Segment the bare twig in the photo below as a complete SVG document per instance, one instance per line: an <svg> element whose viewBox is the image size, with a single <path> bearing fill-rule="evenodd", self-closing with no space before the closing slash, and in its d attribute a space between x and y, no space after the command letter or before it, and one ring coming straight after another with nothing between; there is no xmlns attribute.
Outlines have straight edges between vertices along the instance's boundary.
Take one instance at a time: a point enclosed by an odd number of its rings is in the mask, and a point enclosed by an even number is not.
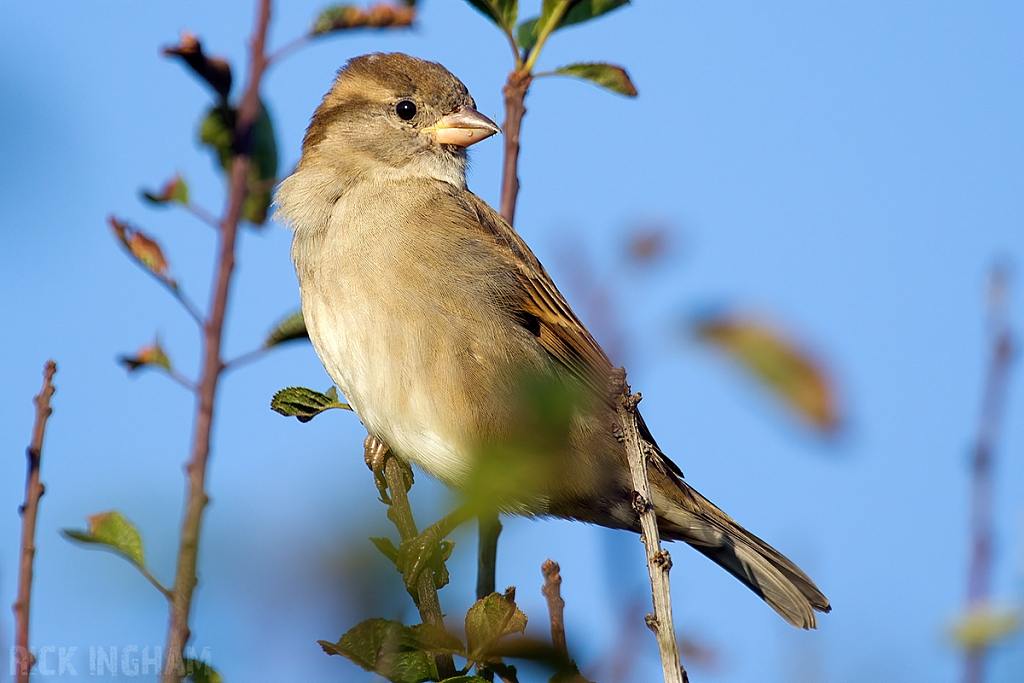
<svg viewBox="0 0 1024 683"><path fill-rule="evenodd" d="M22 520L21 548L17 598L13 606L16 623L15 646L16 683L28 683L30 671L36 659L29 649L29 631L33 569L35 550L34 541L39 502L46 489L40 480L41 455L47 420L51 413L50 400L55 390L52 384L52 379L56 371L56 364L51 360L44 365L42 390L34 399L36 412L31 441L27 451L27 476L24 502L20 509Z"/></svg>
<svg viewBox="0 0 1024 683"><path fill-rule="evenodd" d="M271 67L284 58L290 55L310 42L315 37L310 33L305 33L291 40L281 47L271 53L267 58L267 68Z"/></svg>
<svg viewBox="0 0 1024 683"><path fill-rule="evenodd" d="M510 225L514 225L514 216L519 187L517 171L520 146L519 139L522 120L526 112L525 97L533 77L528 71L516 70L510 73L503 89L506 113L503 128L505 142L500 210L501 215Z"/></svg>
<svg viewBox="0 0 1024 683"><path fill-rule="evenodd" d="M189 202L184 205L186 210L199 220L218 230L220 229L220 223L218 219L202 207L191 202Z"/></svg>
<svg viewBox="0 0 1024 683"><path fill-rule="evenodd" d="M653 504L647 470L648 449L640 436L637 424L636 407L641 398L639 394L632 394L627 382L624 369L618 367L613 378L613 390L617 399L617 413L632 478L634 493L633 505L641 523L641 538L645 547L652 591L654 611L646 616L646 624L654 632L659 646L665 683L682 683L688 680L685 670L681 666L673 622L669 580L671 561L669 553L661 548L656 516Z"/></svg>
<svg viewBox="0 0 1024 683"><path fill-rule="evenodd" d="M559 565L548 558L542 565L542 571L545 581L542 592L546 600L549 614L553 648L565 659L569 659L566 640L563 614L565 602L560 595L561 578Z"/></svg>
<svg viewBox="0 0 1024 683"><path fill-rule="evenodd" d="M419 535L407 496L407 466L393 456L387 456L384 461L384 471L390 498L388 516L396 526L403 541L414 539ZM422 622L445 629L437 591L432 574L429 570L423 570L416 579L417 604ZM441 654L436 656L435 661L442 680L454 676L456 671L451 655ZM367 457L369 463L370 457L369 451Z"/></svg>
<svg viewBox="0 0 1024 683"><path fill-rule="evenodd" d="M253 125L258 115L260 82L266 65L265 41L271 10L271 0L259 0L256 23L250 45L249 79L239 110L235 133L236 153L232 166L229 200L224 217L220 224L219 255L208 319L203 324L203 344L204 348L202 377L198 387L198 399L192 455L186 467L187 477L186 502L170 609L170 618L165 650L167 659L161 679L162 683L179 683L184 671L182 661L184 648L190 636L189 619L197 577L196 572L202 516L209 499L204 488L210 445L217 387L224 365L221 356L222 333L235 258L235 242L247 188L247 177Z"/></svg>
<svg viewBox="0 0 1024 683"><path fill-rule="evenodd" d="M494 511L479 513L478 518L479 529L478 544L478 570L476 596L478 600L486 597L495 591L495 582L497 543L502 527L498 514Z"/></svg>
<svg viewBox="0 0 1024 683"><path fill-rule="evenodd" d="M984 391L982 407L972 460L971 545L967 600L969 609L979 607L989 598L992 567L993 521L993 478L995 446L1004 411L1009 372L1013 354L1014 341L1007 318L1007 274L997 266L991 275L988 299L989 332L992 342L991 357ZM964 683L979 683L983 682L987 647L977 647L968 650L965 661Z"/></svg>
<svg viewBox="0 0 1024 683"><path fill-rule="evenodd" d="M268 347L261 346L261 347L249 351L229 360L224 363L224 371L233 370L255 361L259 359L270 350Z"/></svg>

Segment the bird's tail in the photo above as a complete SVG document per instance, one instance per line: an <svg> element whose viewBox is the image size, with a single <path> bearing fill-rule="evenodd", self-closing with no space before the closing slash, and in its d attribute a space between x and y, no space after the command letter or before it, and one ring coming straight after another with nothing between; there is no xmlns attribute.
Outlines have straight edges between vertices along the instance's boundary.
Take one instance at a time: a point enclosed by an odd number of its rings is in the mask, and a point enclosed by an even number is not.
<svg viewBox="0 0 1024 683"><path fill-rule="evenodd" d="M652 492L661 535L666 539L684 541L720 565L756 593L790 623L799 628L810 629L817 628L815 610L826 613L831 610L829 602L812 580L791 561L769 545L740 526L721 510L680 479L651 468Z"/></svg>

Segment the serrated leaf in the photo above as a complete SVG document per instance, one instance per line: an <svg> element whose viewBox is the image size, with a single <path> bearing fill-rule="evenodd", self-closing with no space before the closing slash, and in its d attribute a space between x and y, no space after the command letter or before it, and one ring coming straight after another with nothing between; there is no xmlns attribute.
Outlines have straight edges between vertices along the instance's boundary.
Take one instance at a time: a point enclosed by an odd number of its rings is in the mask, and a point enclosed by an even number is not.
<svg viewBox="0 0 1024 683"><path fill-rule="evenodd" d="M64 529L63 534L67 537L80 542L104 546L120 553L140 567L144 566L144 558L143 547L140 534L134 525L117 511L111 511L87 517L87 531Z"/></svg>
<svg viewBox="0 0 1024 683"><path fill-rule="evenodd" d="M834 431L838 427L839 421L835 392L825 371L811 356L769 325L755 319L731 315L718 315L698 320L695 326L698 338L710 343L730 356L767 387L787 405L815 427L826 432Z"/></svg>
<svg viewBox="0 0 1024 683"><path fill-rule="evenodd" d="M108 222L113 232L132 258L163 282L172 288L176 288L177 284L169 275L169 265L158 243L137 229L127 223L110 216Z"/></svg>
<svg viewBox="0 0 1024 683"><path fill-rule="evenodd" d="M385 537L370 537L369 539L374 546L388 559L393 563L397 565L398 557L398 550L390 539Z"/></svg>
<svg viewBox="0 0 1024 683"><path fill-rule="evenodd" d="M247 184L248 193L243 203L242 212L244 218L255 225L263 225L271 202L271 192L275 183L278 163L276 140L272 121L266 109L261 105L253 128ZM214 151L223 172L229 177L235 154L235 127L237 119L237 110L225 103L210 108L201 123L199 134L200 142Z"/></svg>
<svg viewBox="0 0 1024 683"><path fill-rule="evenodd" d="M371 618L350 629L337 643L318 641L324 651L329 654L343 656L368 671L378 673L394 683L421 683L432 678L434 671L433 659L427 652L417 649L417 643L407 627L398 622L379 618Z"/></svg>
<svg viewBox="0 0 1024 683"><path fill-rule="evenodd" d="M337 408L351 410L349 405L338 401L336 391L333 397L304 387L289 387L276 392L271 401L271 409L285 416L294 416L301 422L307 422L320 413L326 410Z"/></svg>
<svg viewBox="0 0 1024 683"><path fill-rule="evenodd" d="M638 93L625 70L619 66L603 63L580 63L570 65L557 69L555 73L571 76L589 81L617 93L631 97L636 97Z"/></svg>
<svg viewBox="0 0 1024 683"><path fill-rule="evenodd" d="M518 14L518 0L467 0L467 2L491 20L500 28L507 33L511 32L516 22Z"/></svg>
<svg viewBox="0 0 1024 683"><path fill-rule="evenodd" d="M990 647L1020 629L1022 622L1022 616L1020 610L987 604L983 604L972 608L957 619L952 628L952 637L957 644L967 650L977 650Z"/></svg>
<svg viewBox="0 0 1024 683"><path fill-rule="evenodd" d="M159 194L143 191L142 196L149 202L160 205L176 202L187 205L189 196L187 185L180 175L176 175L164 185Z"/></svg>
<svg viewBox="0 0 1024 683"><path fill-rule="evenodd" d="M185 669L187 673L185 680L189 683L222 683L222 678L219 673L208 664L200 660L185 658L183 661Z"/></svg>
<svg viewBox="0 0 1024 683"><path fill-rule="evenodd" d="M142 348L133 356L120 355L118 361L130 372L134 372L146 366L156 366L167 370L171 370L172 366L170 359L160 345L158 338L152 344Z"/></svg>
<svg viewBox="0 0 1024 683"><path fill-rule="evenodd" d="M523 632L527 624L527 617L515 604L514 589L510 588L504 595L493 593L478 601L468 610L465 620L468 648L472 659L477 660L486 659L488 653L494 649L499 639L510 634Z"/></svg>
<svg viewBox="0 0 1024 683"><path fill-rule="evenodd" d="M362 28L402 28L411 26L415 18L415 9L410 3L403 6L398 6L386 3L380 3L364 10L352 5L336 5L323 10L317 17L310 32L311 36L320 36L339 31Z"/></svg>
<svg viewBox="0 0 1024 683"><path fill-rule="evenodd" d="M308 333L301 310L291 314L277 324L274 328L268 335L264 343L264 348L269 348L289 341L305 339L309 339ZM336 393L333 398L337 398Z"/></svg>

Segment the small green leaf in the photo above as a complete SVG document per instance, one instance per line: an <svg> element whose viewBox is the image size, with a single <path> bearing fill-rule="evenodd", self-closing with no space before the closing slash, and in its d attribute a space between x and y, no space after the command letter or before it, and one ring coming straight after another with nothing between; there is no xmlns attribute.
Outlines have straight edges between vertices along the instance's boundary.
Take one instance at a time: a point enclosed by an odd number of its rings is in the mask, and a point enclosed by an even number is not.
<svg viewBox="0 0 1024 683"><path fill-rule="evenodd" d="M614 92L631 97L636 97L638 93L625 70L618 66L602 63L577 63L557 69L555 73L572 76L590 81Z"/></svg>
<svg viewBox="0 0 1024 683"><path fill-rule="evenodd" d="M369 539L378 550L388 559L393 563L397 565L398 557L398 550L390 539L385 537L370 537Z"/></svg>
<svg viewBox="0 0 1024 683"><path fill-rule="evenodd" d="M983 604L971 608L957 619L952 628L952 635L955 642L967 651L989 648L1021 628L1022 616L1020 610L988 604Z"/></svg>
<svg viewBox="0 0 1024 683"><path fill-rule="evenodd" d="M520 47L528 52L534 47L537 41L537 34L536 29L539 18L534 18L519 25L516 31L517 42Z"/></svg>
<svg viewBox="0 0 1024 683"><path fill-rule="evenodd" d="M141 567L145 565L141 536L134 525L117 511L110 511L91 516L87 518L88 531L63 529L63 534L68 538L84 543L101 545L120 553L136 565Z"/></svg>
<svg viewBox="0 0 1024 683"><path fill-rule="evenodd" d="M566 13L557 28L561 28L571 25L585 22L605 14L625 5L629 4L629 0L581 0L573 5Z"/></svg>
<svg viewBox="0 0 1024 683"><path fill-rule="evenodd" d="M302 387L289 387L276 392L271 401L271 409L285 416L294 416L301 422L307 422L320 413L330 409L337 408L351 410L349 404L338 402L336 393L332 396Z"/></svg>
<svg viewBox="0 0 1024 683"><path fill-rule="evenodd" d="M527 617L516 605L514 588L509 588L504 595L493 593L477 602L468 610L465 621L468 648L473 660L486 659L488 652L492 651L500 638L510 634L523 632L527 624Z"/></svg>
<svg viewBox="0 0 1024 683"><path fill-rule="evenodd" d="M309 339L302 312L300 310L291 314L277 324L274 328L268 335L264 343L264 348L269 348L293 340ZM337 399L336 393L332 398Z"/></svg>
<svg viewBox="0 0 1024 683"><path fill-rule="evenodd" d="M155 339L153 343L140 349L134 356L129 356L125 355L119 356L118 361L131 373L147 366L154 366L170 371L172 367L171 361L159 343L159 339Z"/></svg>
<svg viewBox="0 0 1024 683"><path fill-rule="evenodd" d="M318 641L324 651L331 655L341 655L368 671L378 673L394 683L421 683L435 677L435 669L433 659L427 652L417 649L418 644L408 628L398 622L379 618L372 618L353 627L335 643Z"/></svg>
<svg viewBox="0 0 1024 683"><path fill-rule="evenodd" d="M516 23L518 12L518 0L467 0L467 2L493 21L497 26L507 33L511 33L512 29Z"/></svg>
<svg viewBox="0 0 1024 683"><path fill-rule="evenodd" d="M159 194L152 193L148 191L143 191L142 196L148 201L155 204L160 205L176 202L187 205L189 200L188 189L187 185L180 175L177 175L164 185Z"/></svg>
<svg viewBox="0 0 1024 683"><path fill-rule="evenodd" d="M465 656L466 648L460 639L456 636L447 632L444 628L436 625L421 623L408 627L407 632L416 642L417 648L433 655L440 654L449 654Z"/></svg>
<svg viewBox="0 0 1024 683"><path fill-rule="evenodd" d="M222 683L222 678L219 673L208 664L200 660L185 658L183 661L186 673L186 681L189 683Z"/></svg>
<svg viewBox="0 0 1024 683"><path fill-rule="evenodd" d="M411 26L415 18L415 9L410 2L403 6L381 3L364 10L352 5L336 5L323 10L317 17L311 30L311 36L320 36L339 31L361 28L402 28Z"/></svg>

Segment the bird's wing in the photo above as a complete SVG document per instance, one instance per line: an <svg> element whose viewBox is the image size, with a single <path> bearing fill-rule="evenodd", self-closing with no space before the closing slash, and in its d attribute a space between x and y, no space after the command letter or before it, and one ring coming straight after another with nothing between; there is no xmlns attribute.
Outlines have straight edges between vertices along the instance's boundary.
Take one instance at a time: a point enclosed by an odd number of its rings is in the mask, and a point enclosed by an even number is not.
<svg viewBox="0 0 1024 683"><path fill-rule="evenodd" d="M544 349L582 380L600 392L606 394L612 365L603 350L571 309L542 265L519 235L510 227L506 221L481 199L467 191L460 191L458 198L467 209L466 220L486 238L493 241L500 248L516 286L510 289L506 303L513 317L535 336Z"/></svg>

